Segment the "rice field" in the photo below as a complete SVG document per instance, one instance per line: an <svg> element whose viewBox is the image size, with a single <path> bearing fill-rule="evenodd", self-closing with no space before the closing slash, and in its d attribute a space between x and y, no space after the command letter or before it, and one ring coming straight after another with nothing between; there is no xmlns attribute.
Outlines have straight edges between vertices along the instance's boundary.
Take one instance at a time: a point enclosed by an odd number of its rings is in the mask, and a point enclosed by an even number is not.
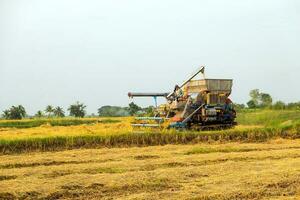
<svg viewBox="0 0 300 200"><path fill-rule="evenodd" d="M282 111L262 110L264 111L240 112L237 120L239 125L232 129L216 131L200 131L202 132L151 129L135 130L131 127L130 122L134 119L130 118L112 118L76 119L57 119L51 120L47 119L10 121L4 120L0 122L0 153L2 154L35 151L46 151L81 148L123 147L175 144L192 144L202 142L211 142L216 141L225 142L232 141L255 142L260 142L279 137L294 139L300 137L300 111ZM32 127L28 127L37 122L43 122L40 126Z"/></svg>
<svg viewBox="0 0 300 200"><path fill-rule="evenodd" d="M79 119L69 118L46 118L42 119L33 119L13 120L0 120L0 128L30 128L42 126L73 126L85 124L106 123L110 123L119 122L119 120L115 119L110 119L102 118L104 119L88 118Z"/></svg>
<svg viewBox="0 0 300 200"><path fill-rule="evenodd" d="M189 199L212 200L266 199L279 200L300 199L300 140L276 139L261 143L243 143L235 142L223 143L215 142L211 144L203 143L188 145L172 145L143 147L121 148L81 149L49 152L37 152L8 155L1 155L0 160L0 199L45 199L49 200L56 199Z"/></svg>
<svg viewBox="0 0 300 200"><path fill-rule="evenodd" d="M132 118L48 119L0 120L0 199L141 199L198 199L202 200L261 199L300 199L300 111L253 110L239 113L237 121L239 125L232 129L216 131L185 131L150 129L136 130L131 127Z"/></svg>

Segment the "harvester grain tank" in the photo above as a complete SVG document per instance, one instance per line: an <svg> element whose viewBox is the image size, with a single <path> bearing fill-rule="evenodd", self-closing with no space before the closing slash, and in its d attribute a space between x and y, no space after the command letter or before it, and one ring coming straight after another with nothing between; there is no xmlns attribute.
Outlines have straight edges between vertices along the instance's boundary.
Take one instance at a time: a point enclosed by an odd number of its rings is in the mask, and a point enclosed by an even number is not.
<svg viewBox="0 0 300 200"><path fill-rule="evenodd" d="M135 127L163 127L181 129L195 129L200 130L204 129L227 128L235 125L236 112L234 110L232 101L229 99L232 89L233 79L209 79L205 78L204 73L205 67L201 67L185 81L180 85L176 85L174 91L169 93L128 93L129 98L140 97L154 97L156 107L155 116L151 117L140 117L136 118L136 122L132 124ZM158 106L157 105L157 97L164 97L168 103ZM202 79L196 78L199 74L203 75Z"/></svg>

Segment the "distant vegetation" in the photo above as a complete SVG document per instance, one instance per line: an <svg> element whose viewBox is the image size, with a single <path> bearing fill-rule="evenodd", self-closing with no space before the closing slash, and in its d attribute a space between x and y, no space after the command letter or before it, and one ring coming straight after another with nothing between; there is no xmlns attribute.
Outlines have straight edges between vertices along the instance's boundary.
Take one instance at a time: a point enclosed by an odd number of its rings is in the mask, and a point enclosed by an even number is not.
<svg viewBox="0 0 300 200"><path fill-rule="evenodd" d="M234 104L235 110L239 111L255 109L262 109L285 110L300 110L300 102L287 103L280 101L273 102L273 98L270 94L262 92L258 89L254 89L249 92L250 99L245 106L245 104ZM103 117L115 117L138 116L150 116L154 115L154 106L142 108L132 102L127 107L113 106L108 105L100 107L98 110L98 116ZM44 109L44 113L41 109L33 116L36 118L44 118L46 117L51 118L55 117L58 118L62 118L66 116L65 112L62 107L58 106L55 107L51 105L49 105ZM13 106L8 109L3 111L2 117L5 119L20 119L28 117L25 108L21 105ZM81 118L85 117L87 115L86 110L87 106L83 103L77 102L69 106L68 111L70 116Z"/></svg>
<svg viewBox="0 0 300 200"><path fill-rule="evenodd" d="M129 109L125 107L124 109L124 107L114 106L104 106L98 109L98 115L101 117L108 117L106 116L113 117L119 117L130 116L130 114Z"/></svg>
<svg viewBox="0 0 300 200"><path fill-rule="evenodd" d="M249 95L251 99L247 102L247 106L243 104L235 104L235 108L238 110L249 109L268 109L279 110L283 110L287 109L288 110L292 110L296 109L299 110L300 108L300 102L285 103L285 102L278 100L280 101L273 102L273 99L270 94L261 92L260 91L259 89L255 89L250 91Z"/></svg>
<svg viewBox="0 0 300 200"><path fill-rule="evenodd" d="M150 116L154 114L154 109L156 109L152 106L151 106L144 108L139 107L139 106L132 102L133 103L130 103L128 107L109 106L104 106L98 109L98 115L101 117L122 117L138 115L145 115Z"/></svg>
<svg viewBox="0 0 300 200"><path fill-rule="evenodd" d="M247 102L248 109L249 108L261 108L273 106L272 105L273 100L270 94L260 92L259 89L255 89L251 91L250 90L250 94L251 100Z"/></svg>
<svg viewBox="0 0 300 200"><path fill-rule="evenodd" d="M45 110L46 114L47 112L48 117L54 116L57 117L63 117L65 116L65 112L64 111L60 106L58 106L55 108L54 108L50 105L48 105ZM43 115L44 114L40 111L38 111L36 115L37 116L42 117Z"/></svg>
<svg viewBox="0 0 300 200"><path fill-rule="evenodd" d="M289 110L294 109L300 109L300 102L285 103L285 102L278 100L280 101L273 102L273 100L270 94L260 92L258 89L253 89L255 90L250 91L250 95L251 99L247 104L248 108L252 109L263 108L278 110L282 110L289 109Z"/></svg>

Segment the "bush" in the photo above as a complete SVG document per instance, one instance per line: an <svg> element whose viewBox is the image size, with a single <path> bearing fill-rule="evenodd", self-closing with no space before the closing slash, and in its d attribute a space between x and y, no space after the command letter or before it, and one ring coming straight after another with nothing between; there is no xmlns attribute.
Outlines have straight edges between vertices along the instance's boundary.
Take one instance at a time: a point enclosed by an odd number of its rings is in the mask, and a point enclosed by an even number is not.
<svg viewBox="0 0 300 200"><path fill-rule="evenodd" d="M285 103L281 101L278 101L274 103L272 107L273 109L278 110L282 110L286 109L286 104Z"/></svg>
<svg viewBox="0 0 300 200"><path fill-rule="evenodd" d="M114 106L104 106L98 109L98 115L101 117L118 117L129 116L130 114L127 108L120 107Z"/></svg>

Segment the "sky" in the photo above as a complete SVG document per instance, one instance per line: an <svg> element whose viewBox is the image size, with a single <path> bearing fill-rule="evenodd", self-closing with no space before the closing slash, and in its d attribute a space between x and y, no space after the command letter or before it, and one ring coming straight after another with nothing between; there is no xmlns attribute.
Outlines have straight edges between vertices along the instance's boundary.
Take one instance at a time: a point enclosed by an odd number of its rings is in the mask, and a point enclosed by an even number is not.
<svg viewBox="0 0 300 200"><path fill-rule="evenodd" d="M206 65L206 78L228 78L235 79L231 99L238 103L246 103L249 99L249 90L257 88L272 95L274 101L281 100L287 102L300 101L300 92L297 88L300 84L300 1L294 0L179 0L108 0L0 0L0 112L14 105L22 104L30 115L38 110L42 110L48 105L61 106L65 109L77 100L86 104L88 113L97 113L98 108L105 105L127 106L130 101L127 92L167 92L172 90L175 84L181 83L199 67ZM153 99L134 99L134 102L142 106L153 105Z"/></svg>

